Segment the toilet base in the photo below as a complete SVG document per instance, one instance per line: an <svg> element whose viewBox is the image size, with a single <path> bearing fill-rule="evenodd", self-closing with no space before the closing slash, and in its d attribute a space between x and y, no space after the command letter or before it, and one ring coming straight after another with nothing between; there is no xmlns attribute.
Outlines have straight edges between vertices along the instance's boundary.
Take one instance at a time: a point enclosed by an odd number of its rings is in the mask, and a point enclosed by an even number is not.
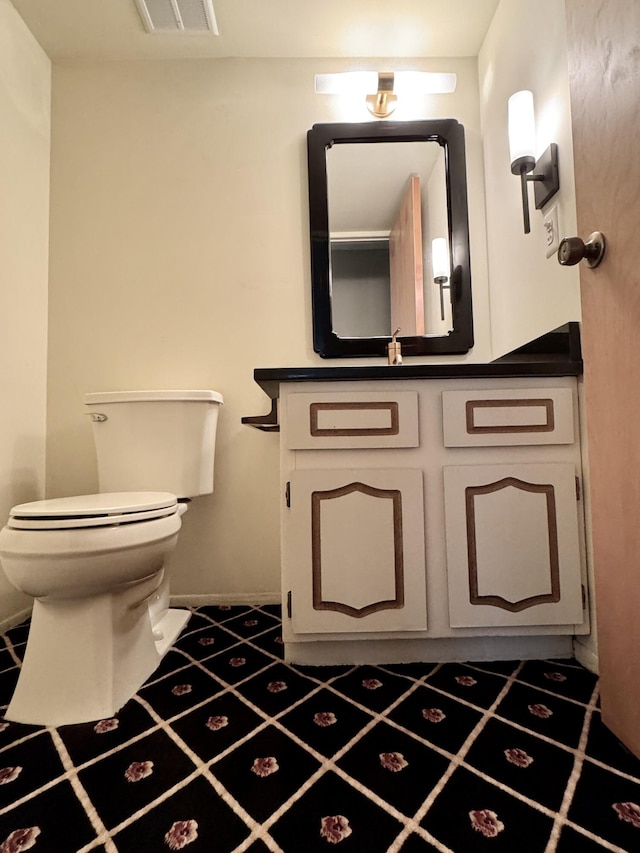
<svg viewBox="0 0 640 853"><path fill-rule="evenodd" d="M5 716L7 720L27 724L58 726L94 721L111 717L129 700L152 674L190 617L190 611L169 609L152 628L147 601L150 594L157 586L159 578L155 575L110 594L97 595L91 599L59 600L35 600L26 651L17 685Z"/></svg>

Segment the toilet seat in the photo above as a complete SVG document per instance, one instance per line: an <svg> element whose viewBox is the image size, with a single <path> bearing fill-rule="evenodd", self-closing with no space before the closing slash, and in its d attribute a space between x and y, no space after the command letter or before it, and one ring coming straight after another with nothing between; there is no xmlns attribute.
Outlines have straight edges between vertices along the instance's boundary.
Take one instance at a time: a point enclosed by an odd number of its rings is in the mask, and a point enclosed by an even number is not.
<svg viewBox="0 0 640 853"><path fill-rule="evenodd" d="M173 515L180 510L176 496L168 492L116 492L43 500L17 505L11 509L7 526L13 529L28 530L42 530L75 529L97 527L110 527L116 525L151 520Z"/></svg>

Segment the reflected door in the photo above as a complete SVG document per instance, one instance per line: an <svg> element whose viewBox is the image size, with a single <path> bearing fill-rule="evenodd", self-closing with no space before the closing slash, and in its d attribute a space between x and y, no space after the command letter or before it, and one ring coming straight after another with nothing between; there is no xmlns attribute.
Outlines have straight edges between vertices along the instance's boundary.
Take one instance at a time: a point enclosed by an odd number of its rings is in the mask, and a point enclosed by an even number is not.
<svg viewBox="0 0 640 853"><path fill-rule="evenodd" d="M419 175L411 174L402 198L400 207L391 229L389 240L390 292L391 310L391 333L400 328L400 336L425 335L425 323L423 277L423 251L420 180Z"/></svg>

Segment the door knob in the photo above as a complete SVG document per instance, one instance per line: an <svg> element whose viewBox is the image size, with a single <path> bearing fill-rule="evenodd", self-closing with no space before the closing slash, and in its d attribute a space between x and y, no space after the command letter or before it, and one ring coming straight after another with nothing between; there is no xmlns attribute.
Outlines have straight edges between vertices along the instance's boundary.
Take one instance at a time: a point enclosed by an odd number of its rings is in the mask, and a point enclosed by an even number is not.
<svg viewBox="0 0 640 853"><path fill-rule="evenodd" d="M584 259L589 267L594 268L598 266L602 260L605 252L606 242L604 235L597 231L590 234L586 243L582 241L579 237L572 237L564 238L560 243L557 254L558 262L562 265L575 265Z"/></svg>

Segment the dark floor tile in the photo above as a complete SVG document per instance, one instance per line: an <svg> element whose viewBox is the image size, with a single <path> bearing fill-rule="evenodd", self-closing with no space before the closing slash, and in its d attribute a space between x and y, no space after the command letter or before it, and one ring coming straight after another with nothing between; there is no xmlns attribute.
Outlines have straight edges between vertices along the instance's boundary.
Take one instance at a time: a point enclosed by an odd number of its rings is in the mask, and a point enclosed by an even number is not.
<svg viewBox="0 0 640 853"><path fill-rule="evenodd" d="M371 715L361 710L332 691L326 689L322 689L279 719L280 723L306 743L325 756L330 757L347 744L372 719Z"/></svg>
<svg viewBox="0 0 640 853"><path fill-rule="evenodd" d="M636 777L640 781L640 759L634 756L603 723L599 712L595 712L592 717L587 745L585 751L587 755L613 768Z"/></svg>
<svg viewBox="0 0 640 853"><path fill-rule="evenodd" d="M107 752L155 726L154 722L147 712L139 703L132 699L112 718L107 720L60 727L57 730L73 762L76 767Z"/></svg>
<svg viewBox="0 0 640 853"><path fill-rule="evenodd" d="M174 672L182 670L191 665L192 662L184 655L171 648L163 657L159 664L152 674L145 680L143 687L157 681Z"/></svg>
<svg viewBox="0 0 640 853"><path fill-rule="evenodd" d="M229 648L238 644L238 639L228 632L218 626L208 625L179 638L175 645L180 652L184 652L197 660L201 660L222 652Z"/></svg>
<svg viewBox="0 0 640 853"><path fill-rule="evenodd" d="M243 639L249 639L261 634L265 631L274 627L279 626L279 621L269 614L259 610L253 610L225 621L224 628L236 634Z"/></svg>
<svg viewBox="0 0 640 853"><path fill-rule="evenodd" d="M382 665L380 668L398 675L402 675L415 680L419 680L427 677L431 675L438 664L433 662L426 662L422 663L388 664Z"/></svg>
<svg viewBox="0 0 640 853"><path fill-rule="evenodd" d="M4 635L13 646L15 648L20 645L24 646L27 640L31 620L28 619L18 625L6 631Z"/></svg>
<svg viewBox="0 0 640 853"><path fill-rule="evenodd" d="M254 819L262 823L299 789L319 767L319 762L286 735L270 725L241 745L232 753L211 766L211 771L222 783L229 792Z"/></svg>
<svg viewBox="0 0 640 853"><path fill-rule="evenodd" d="M408 735L381 721L352 747L337 763L341 769L408 817L414 815L448 767L448 759Z"/></svg>
<svg viewBox="0 0 640 853"><path fill-rule="evenodd" d="M544 736L573 748L577 748L581 735L586 708L557 696L551 695L515 682L496 710L496 714Z"/></svg>
<svg viewBox="0 0 640 853"><path fill-rule="evenodd" d="M199 617L204 617L218 624L222 624L241 615L251 613L255 608L250 605L205 605L197 609L196 614Z"/></svg>
<svg viewBox="0 0 640 853"><path fill-rule="evenodd" d="M457 853L486 850L497 851L503 853L544 853L553 825L553 820L497 787L462 768L458 768L453 774L420 824L438 840Z"/></svg>
<svg viewBox="0 0 640 853"><path fill-rule="evenodd" d="M332 686L349 698L370 709L380 713L385 710L412 687L411 681L407 679L373 666L361 666L332 682Z"/></svg>
<svg viewBox="0 0 640 853"><path fill-rule="evenodd" d="M210 698L225 689L221 683L206 671L195 665L191 665L187 668L165 678L140 689L138 695L152 706L155 710L165 721L197 704Z"/></svg>
<svg viewBox="0 0 640 853"><path fill-rule="evenodd" d="M199 777L145 814L129 826L114 835L114 842L119 853L158 853L162 851L188 849L189 853L228 853L233 850L248 836L249 832L244 822L217 793L205 778ZM172 847L169 842L172 836L175 840Z"/></svg>
<svg viewBox="0 0 640 853"><path fill-rule="evenodd" d="M334 848L347 853L384 853L402 829L402 825L385 811L332 772L327 772L291 806L270 830L270 834L284 852L324 853Z"/></svg>
<svg viewBox="0 0 640 853"><path fill-rule="evenodd" d="M237 686L237 690L247 699L267 714L271 716L275 716L288 708L317 687L313 681L301 675L290 667L282 663L276 663L265 672L262 672L245 682Z"/></svg>
<svg viewBox="0 0 640 853"><path fill-rule="evenodd" d="M172 723L172 728L197 755L206 763L244 738L248 734L262 724L263 718L250 709L247 705L231 693L224 693L215 699Z"/></svg>
<svg viewBox="0 0 640 853"><path fill-rule="evenodd" d="M215 675L222 681L228 684L235 684L246 679L255 673L274 665L274 658L264 654L247 643L242 643L207 659L202 662L203 666Z"/></svg>
<svg viewBox="0 0 640 853"><path fill-rule="evenodd" d="M520 661L514 660L508 660L506 661L475 661L469 662L469 666L480 670L507 677L511 676L516 671L520 664Z"/></svg>
<svg viewBox="0 0 640 853"><path fill-rule="evenodd" d="M490 719L471 747L465 758L466 763L490 777L552 810L558 810L562 803L566 785L573 771L575 755L571 752L552 745L541 739L494 719Z"/></svg>
<svg viewBox="0 0 640 853"><path fill-rule="evenodd" d="M37 853L74 853L95 838L96 834L85 812L68 781L61 781L56 785L8 812L0 817L0 849L11 851L28 850L32 845ZM16 831L32 829L33 844L27 844L25 839L16 847L15 835L11 846L7 839Z"/></svg>
<svg viewBox="0 0 640 853"><path fill-rule="evenodd" d="M284 645L282 639L282 631L280 626L276 624L276 627L266 631L259 635L251 638L251 643L271 655L276 656L281 659L284 657Z"/></svg>
<svg viewBox="0 0 640 853"><path fill-rule="evenodd" d="M0 717L0 756L5 748L11 744L29 737L38 735L45 731L44 727L40 726L22 724L7 720Z"/></svg>
<svg viewBox="0 0 640 853"><path fill-rule="evenodd" d="M504 687L506 682L504 678L489 672L481 672L463 664L453 663L443 664L440 669L427 679L426 685L436 687L473 705L486 709L492 705Z"/></svg>
<svg viewBox="0 0 640 853"><path fill-rule="evenodd" d="M482 717L482 712L427 687L420 685L387 715L390 719L422 738L452 753L457 752Z"/></svg>
<svg viewBox="0 0 640 853"><path fill-rule="evenodd" d="M194 771L194 764L163 730L157 730L128 746L80 771L79 778L96 810L107 828L112 829L137 811L146 807L170 788Z"/></svg>
<svg viewBox="0 0 640 853"><path fill-rule="evenodd" d="M573 666L564 666L558 662L533 660L526 662L518 675L518 680L557 694L586 704L590 702L598 678L586 669Z"/></svg>
<svg viewBox="0 0 640 853"><path fill-rule="evenodd" d="M65 771L49 733L44 730L41 734L9 747L0 753L0 809L5 807L40 788L44 785L56 779Z"/></svg>
<svg viewBox="0 0 640 853"><path fill-rule="evenodd" d="M4 672L11 669L15 668L17 664L13 655L7 648L0 648L0 672Z"/></svg>
<svg viewBox="0 0 640 853"><path fill-rule="evenodd" d="M598 836L629 851L640 851L640 784L634 782L585 762L568 814L568 819L589 830ZM594 791L599 794L594 797Z"/></svg>
<svg viewBox="0 0 640 853"><path fill-rule="evenodd" d="M565 826L562 829L555 853L603 853L604 847L596 841L589 838L571 827Z"/></svg>
<svg viewBox="0 0 640 853"><path fill-rule="evenodd" d="M16 666L15 668L0 672L0 707L9 705L18 680L19 670Z"/></svg>
<svg viewBox="0 0 640 853"><path fill-rule="evenodd" d="M281 620L282 608L281 604L264 604L259 606L259 609L269 614L278 620Z"/></svg>

